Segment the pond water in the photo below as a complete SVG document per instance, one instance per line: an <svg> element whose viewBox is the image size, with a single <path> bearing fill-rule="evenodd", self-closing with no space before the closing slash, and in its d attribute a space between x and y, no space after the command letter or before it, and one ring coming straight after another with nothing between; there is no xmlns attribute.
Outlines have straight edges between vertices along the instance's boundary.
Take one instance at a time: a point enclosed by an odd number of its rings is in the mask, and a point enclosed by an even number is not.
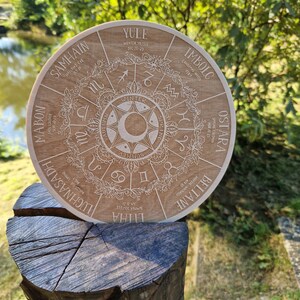
<svg viewBox="0 0 300 300"><path fill-rule="evenodd" d="M57 39L50 37L41 37L26 33L11 33L6 36L0 36L0 138L3 137L20 146L26 148L25 125L26 106L32 86L40 69L47 59L51 54L51 49L57 43Z"/></svg>

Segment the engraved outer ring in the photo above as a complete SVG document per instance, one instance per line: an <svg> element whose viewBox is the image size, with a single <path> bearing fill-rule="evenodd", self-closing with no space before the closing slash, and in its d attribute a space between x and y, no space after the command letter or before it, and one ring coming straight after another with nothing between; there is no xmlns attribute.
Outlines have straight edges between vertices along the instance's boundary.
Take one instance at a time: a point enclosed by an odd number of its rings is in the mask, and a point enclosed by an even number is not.
<svg viewBox="0 0 300 300"><path fill-rule="evenodd" d="M225 173L230 161L234 146L236 127L235 112L231 93L225 78L218 66L208 53L186 36L168 27L144 21L114 21L90 28L79 34L64 44L47 62L38 76L31 92L27 108L26 130L29 152L34 166L42 182L50 192L61 204L78 217L91 222L128 222L151 221L166 222L175 221L185 216L205 201L218 185ZM85 69L85 60L92 60L94 52L88 54L84 44L79 43L97 33L104 52L100 56L110 62L105 49L105 39L101 40L100 35L119 29L130 38L145 40L132 43L127 49L135 58L129 57L136 67L142 65L144 74L140 81L145 83L143 88L149 93L155 93L147 88L148 74L155 79L154 72L164 74L160 80L167 80L158 97L166 97L166 101L156 100L160 109L169 101L184 94L189 95L181 101L189 104L187 118L184 111L177 110L169 117L164 115L167 129L165 143L159 146L159 155L164 156L156 166L160 171L157 179L153 179L156 174L154 167L153 178L148 175L145 165L154 166L155 160L144 162L137 166L133 164L115 166L116 162L110 157L111 153L103 153L102 145L95 144L93 155L89 154L90 148L83 148L90 143L84 140L92 135L97 127L97 117L90 117L89 124L71 124L72 118L76 115L84 121L84 116L78 113L84 107L79 96L93 103L91 107L97 106L97 112L103 103L107 104L112 98L100 95L92 101L86 96L79 95L85 89L86 93L92 93L85 87L94 80L94 71L99 69L99 77L122 83L122 77L127 79L126 70L120 69L129 61L127 56L114 70L111 63L103 65L95 59L89 70ZM205 89L203 77L199 83L200 88L191 88L192 82L186 85L186 80L182 80L184 71L180 72L174 64L174 59L165 59L168 53L175 55L172 51L172 42L185 45L184 60L187 76L200 79L197 69L201 58L215 75L211 89ZM145 33L157 32L163 35L173 37L164 57L159 63L167 64L167 69L152 69L156 66L147 55L140 55L138 47L147 49L153 59L158 53L152 55L151 50L156 51L160 44ZM52 77L60 77L57 82L66 81L74 75L81 77L82 90L75 89L79 81L73 82L63 90L56 89L55 81ZM187 137L194 140L186 154L173 150L172 143L176 139L179 149L188 147L184 142ZM139 178L141 183L148 182L144 187L131 187L132 179L124 178L125 170L133 177ZM200 126L193 130L193 135L188 135L189 128L181 128L179 124L184 123L185 118ZM107 186L102 187L108 172L116 197L110 198ZM90 170L97 171L104 167L113 168L100 174L104 179L99 183L101 187L90 184L97 181L100 176L92 174ZM57 106L60 110L47 112L48 106L42 102L46 89L50 94L49 107ZM210 112L205 105L214 97L216 113ZM183 163L174 166L171 155L183 156ZM184 194L177 186L185 187L196 183L198 190L194 188ZM216 155L211 158L212 151L205 148L207 139L211 141L210 146L216 148ZM134 78L128 85L135 90L140 88ZM132 195L120 185L130 182ZM147 204L138 199L147 197L147 192L150 195ZM172 104L166 104L165 114L172 109ZM172 204L172 196L179 195L177 203ZM72 160L70 153L78 155L79 161ZM59 107L59 101L63 101L70 106ZM87 201L96 195L97 199L92 204ZM120 200L116 206L110 207L116 198ZM203 173L197 175L198 162ZM87 48L97 47L92 40ZM85 130L75 131L75 126L81 126ZM188 177L193 165L194 177ZM199 99L192 93L197 89ZM91 155L80 160L82 154ZM186 186L183 179L186 175L188 179ZM159 187L167 183L170 179L168 187ZM155 208L160 211L151 215ZM189 203L192 193L196 195ZM127 205L121 201L125 196ZM164 147L168 149L168 154L164 153ZM175 68L169 70L169 63ZM184 107L176 102L174 106ZM182 136L175 136L181 130ZM196 103L200 108L195 112ZM86 108L85 117L90 112ZM48 136L52 142L46 143ZM58 119L60 129L56 128ZM140 213L131 212L141 209ZM193 164L193 159L197 160L197 164ZM70 122L65 127L67 118ZM117 193L118 189L122 190L121 194ZM206 171L210 174L202 176ZM172 195L172 187L176 190ZM216 94L218 87L221 92ZM128 46L123 42L122 47ZM92 188L96 189L88 194ZM202 150L196 149L198 145ZM222 106L219 110L218 103ZM227 133L224 128L229 128Z"/></svg>

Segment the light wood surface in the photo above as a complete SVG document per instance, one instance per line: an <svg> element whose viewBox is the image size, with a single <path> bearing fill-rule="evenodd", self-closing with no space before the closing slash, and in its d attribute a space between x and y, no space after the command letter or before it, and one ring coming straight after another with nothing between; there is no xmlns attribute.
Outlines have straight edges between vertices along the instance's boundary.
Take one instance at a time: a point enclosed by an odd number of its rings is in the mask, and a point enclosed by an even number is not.
<svg viewBox="0 0 300 300"><path fill-rule="evenodd" d="M42 181L56 199L75 215L85 220L95 222L116 222L173 221L183 217L197 207L212 193L224 174L231 158L235 136L235 116L230 91L224 77L214 61L204 50L185 36L167 27L142 21L119 21L104 24L90 29L71 39L48 61L38 77L32 91L28 105L27 128L28 144L33 163Z"/></svg>
<svg viewBox="0 0 300 300"><path fill-rule="evenodd" d="M156 300L176 300L183 299L184 287L184 278L188 241L188 230L185 222L178 222L163 224L156 223L122 224L95 224L79 220L65 218L56 215L59 207L43 185L36 184L29 187L18 200L14 208L16 216L8 221L7 228L7 236L9 244L9 250L23 277L22 288L29 299L41 300L46 299L94 299L103 300L107 299Z"/></svg>

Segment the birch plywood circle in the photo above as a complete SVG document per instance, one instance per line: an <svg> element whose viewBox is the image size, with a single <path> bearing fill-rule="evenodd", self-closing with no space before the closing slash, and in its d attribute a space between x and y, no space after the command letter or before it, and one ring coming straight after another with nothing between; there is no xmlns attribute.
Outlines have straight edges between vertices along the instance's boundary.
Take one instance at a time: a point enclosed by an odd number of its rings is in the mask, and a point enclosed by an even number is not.
<svg viewBox="0 0 300 300"><path fill-rule="evenodd" d="M29 150L36 169L42 181L56 199L77 216L88 221L107 222L174 221L184 216L202 203L212 192L221 180L229 163L233 148L235 135L235 118L233 104L227 83L217 65L205 51L187 37L167 27L142 21L117 21L94 27L78 35L64 45L46 64L39 75L33 88L28 106L27 127Z"/></svg>

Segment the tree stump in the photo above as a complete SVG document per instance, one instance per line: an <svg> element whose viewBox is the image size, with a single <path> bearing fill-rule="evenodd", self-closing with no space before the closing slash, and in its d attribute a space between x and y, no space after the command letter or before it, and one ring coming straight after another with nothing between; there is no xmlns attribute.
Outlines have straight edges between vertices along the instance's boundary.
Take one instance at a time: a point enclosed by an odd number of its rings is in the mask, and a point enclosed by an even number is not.
<svg viewBox="0 0 300 300"><path fill-rule="evenodd" d="M10 252L22 275L23 279L21 286L28 299L144 299L183 299L184 287L184 278L188 241L188 230L185 222L165 223L147 223L95 224L79 220L60 206L47 191L42 184L34 184L26 189L20 197L14 207L15 216L8 221L7 228L7 235Z"/></svg>

